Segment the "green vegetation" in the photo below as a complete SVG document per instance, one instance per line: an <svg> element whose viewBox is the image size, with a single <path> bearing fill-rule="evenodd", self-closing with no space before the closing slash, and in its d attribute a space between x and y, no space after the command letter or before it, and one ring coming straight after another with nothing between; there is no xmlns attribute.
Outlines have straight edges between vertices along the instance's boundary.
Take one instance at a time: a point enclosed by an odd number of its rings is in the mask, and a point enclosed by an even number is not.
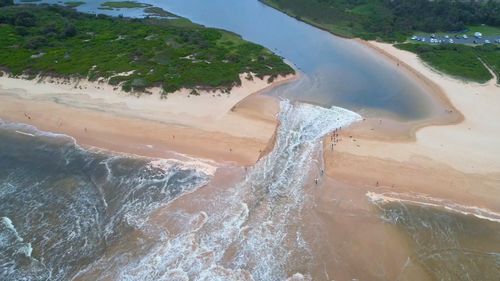
<svg viewBox="0 0 500 281"><path fill-rule="evenodd" d="M446 32L463 30L468 26L479 26L483 24L500 27L500 1L489 0L481 1L439 0L435 1L423 0L259 0L265 3L299 19L341 36L350 37L359 37L365 39L381 39L387 41L403 41L409 36L418 31L432 33L440 31Z"/></svg>
<svg viewBox="0 0 500 281"><path fill-rule="evenodd" d="M20 0L20 2L25 3L31 3L43 1L41 0Z"/></svg>
<svg viewBox="0 0 500 281"><path fill-rule="evenodd" d="M492 78L491 74L485 67L483 63L493 70L498 78L500 77L500 46L496 46L491 44L473 47L473 46L447 44L445 45L438 45L416 44L406 43L394 45L398 48L416 53L423 61L436 69L445 73L456 77L481 83L486 82ZM500 83L500 78L498 82Z"/></svg>
<svg viewBox="0 0 500 281"><path fill-rule="evenodd" d="M166 93L182 88L227 90L241 83L239 73L253 72L259 77L269 76L274 77L295 72L282 59L261 46L243 40L237 35L221 30L196 25L185 19L132 19L80 13L72 9L60 6L15 6L0 7L0 67L14 75L24 74L33 76L39 74L49 76L86 78L93 80L103 77L112 85L120 86L126 91L146 91L148 87L157 86L162 87ZM122 74L132 72L130 75Z"/></svg>
<svg viewBox="0 0 500 281"><path fill-rule="evenodd" d="M500 27L497 27L485 25L477 25L473 26L467 26L468 32L464 33L472 37L475 32L479 32L482 33L483 36L499 36L500 38Z"/></svg>
<svg viewBox="0 0 500 281"><path fill-rule="evenodd" d="M64 2L65 6L73 8L75 8L81 5L85 4L85 2L79 1L67 1L69 2Z"/></svg>
<svg viewBox="0 0 500 281"><path fill-rule="evenodd" d="M14 5L14 1L12 0L0 0L0 7L8 6L10 5Z"/></svg>
<svg viewBox="0 0 500 281"><path fill-rule="evenodd" d="M164 17L171 17L175 16L175 15L161 8L157 7L146 7L143 11L151 16Z"/></svg>
<svg viewBox="0 0 500 281"><path fill-rule="evenodd" d="M150 6L150 5L133 1L106 1L101 4L102 7L113 8L139 8L146 7Z"/></svg>

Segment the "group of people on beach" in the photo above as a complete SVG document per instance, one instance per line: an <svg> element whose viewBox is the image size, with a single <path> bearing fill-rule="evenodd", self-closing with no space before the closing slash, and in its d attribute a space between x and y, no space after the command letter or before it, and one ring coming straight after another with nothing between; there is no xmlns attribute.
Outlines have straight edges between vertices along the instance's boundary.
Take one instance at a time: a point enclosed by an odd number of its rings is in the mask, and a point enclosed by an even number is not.
<svg viewBox="0 0 500 281"><path fill-rule="evenodd" d="M331 150L333 151L335 145L340 141L339 132L342 128L343 127L338 127L340 128L337 128L332 132L330 137L331 145Z"/></svg>
<svg viewBox="0 0 500 281"><path fill-rule="evenodd" d="M333 152L334 147L340 140L339 133L342 128L341 125L340 127L335 129L331 134L330 137L331 145L331 149ZM319 178L315 178L314 181L317 186L319 182ZM321 177L324 175L324 171L322 168L320 171L320 175Z"/></svg>

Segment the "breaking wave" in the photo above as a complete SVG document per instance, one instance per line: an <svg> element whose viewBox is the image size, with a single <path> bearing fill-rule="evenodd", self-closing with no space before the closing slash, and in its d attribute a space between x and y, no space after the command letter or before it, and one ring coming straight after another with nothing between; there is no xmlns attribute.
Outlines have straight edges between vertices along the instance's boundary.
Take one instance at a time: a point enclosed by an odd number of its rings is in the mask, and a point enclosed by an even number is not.
<svg viewBox="0 0 500 281"><path fill-rule="evenodd" d="M207 184L214 174L216 167L195 159L184 161L172 159L152 159L112 154L80 148L69 136L38 131L35 127L1 121L0 126L0 141L2 145L0 152L0 229L0 280L68 280L84 266L98 259L125 236L146 226L145 221L153 211L179 197Z"/></svg>

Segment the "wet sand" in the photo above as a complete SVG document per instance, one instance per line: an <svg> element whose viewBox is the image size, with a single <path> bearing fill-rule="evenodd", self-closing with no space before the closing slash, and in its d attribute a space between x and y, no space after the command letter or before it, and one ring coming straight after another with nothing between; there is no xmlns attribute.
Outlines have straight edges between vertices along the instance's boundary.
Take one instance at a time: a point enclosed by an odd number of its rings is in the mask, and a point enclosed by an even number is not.
<svg viewBox="0 0 500 281"><path fill-rule="evenodd" d="M462 235L439 229L430 237L439 237L446 234L447 239L482 249L486 252L500 251L494 239L487 236L480 238L480 228L498 229L497 223L500 206L500 127L496 125L500 117L500 88L495 79L483 85L456 80L431 69L420 61L416 55L399 50L388 44L365 42L369 46L432 89L444 107L445 113L437 118L414 123L405 123L392 119L366 119L340 132L332 152L330 136L324 138L324 151L325 171L328 177L321 188L312 193L317 203L313 209L310 221L315 221L324 236L317 247L318 253L323 253L322 264L316 262L319 279L350 280L355 277L364 280L434 280L436 276L459 274L459 269L452 267L465 262L458 256L452 256L455 260L434 260L422 259L419 255L426 252L424 244L415 244L418 225L409 226L415 233L407 233L404 225L389 224L381 219L382 214L392 207L388 205L377 206L367 194L371 193L411 199L407 201L396 201L407 210L425 217L425 210L465 228L460 231L470 233ZM480 269L470 273L485 280L496 274L495 269L477 259L475 266ZM446 248L446 242L436 245L434 240L420 240L431 247ZM434 210L433 204L441 208ZM479 232L472 235L474 229Z"/></svg>

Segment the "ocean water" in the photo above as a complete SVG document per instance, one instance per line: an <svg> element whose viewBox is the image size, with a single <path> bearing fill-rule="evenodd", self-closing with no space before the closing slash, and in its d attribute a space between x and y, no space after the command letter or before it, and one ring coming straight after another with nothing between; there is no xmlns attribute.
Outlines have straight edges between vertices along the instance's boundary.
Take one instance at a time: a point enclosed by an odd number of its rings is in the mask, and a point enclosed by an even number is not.
<svg viewBox="0 0 500 281"><path fill-rule="evenodd" d="M273 150L243 173L243 177L224 184L224 177L243 171L229 169L218 183L216 165L187 157L180 159L153 159L108 153L103 151L82 149L70 137L39 131L29 125L0 122L0 280L263 280L329 280L327 270L331 276L349 276L334 271L352 268L341 253L349 254L350 250L343 247L326 254L334 269L326 268L327 264L318 255L322 245L329 245L336 227L332 224L330 232L314 233L322 229L306 215L316 205L312 189L333 187L322 186L322 137L337 128L344 127L361 119L358 114L342 108L327 108L306 104L282 101L279 115L280 125ZM397 280L467 280L496 281L500 271L500 214L485 209L463 206L423 196L406 197L402 194L380 195L369 193L368 198L376 208L363 215L376 218L370 223L393 226L398 234L376 232L387 239L389 248L401 247L410 249L410 253L399 272ZM385 268L364 272L363 265L372 267L369 259L359 262L351 276L370 276L372 280L388 280L379 272L394 272L394 264L384 264ZM400 235L406 237L403 244L398 240L391 244L392 239ZM366 228L366 223L358 217L355 222ZM355 212L344 216L355 218L359 215ZM364 244L369 249L373 241Z"/></svg>
<svg viewBox="0 0 500 281"><path fill-rule="evenodd" d="M99 258L110 247L130 232L145 227L145 220L151 212L181 195L197 189L206 184L213 174L215 167L190 161L145 159L82 149L70 137L38 131L31 126L1 122L0 130L0 280L68 280L85 265Z"/></svg>
<svg viewBox="0 0 500 281"><path fill-rule="evenodd" d="M311 171L317 171L319 163L316 158L320 152L322 136L339 127L360 120L360 116L345 109L320 107L283 101L279 117L281 122L277 135L275 149L248 170L244 179L225 190L204 196L198 194L212 177L215 167L205 164L174 160L156 160L108 154L81 149L69 137L41 132L29 126L5 123L0 125L0 140L2 144L0 168L0 280L152 280L269 280L310 280L309 271L312 254L302 235L300 216L304 202L308 200L305 190L311 179ZM206 199L196 212L188 209L196 205L196 200L176 206L184 197Z"/></svg>
<svg viewBox="0 0 500 281"><path fill-rule="evenodd" d="M369 197L380 210L381 217L384 221L397 227L407 238L407 242L413 251L407 260L399 275L399 280L418 280L411 275L414 267L422 268L427 274L430 280L455 281L478 280L490 281L499 280L500 276L500 214L488 210L460 205L442 200L420 196L400 199L401 194L396 194L386 197L370 192Z"/></svg>
<svg viewBox="0 0 500 281"><path fill-rule="evenodd" d="M317 261L311 244L327 242L311 240L303 214L305 206L311 204L310 189L315 188L314 179L321 179L321 137L334 129L360 119L359 115L339 107L327 108L284 101L281 106L280 122L274 150L247 171L243 179L223 188L212 182L217 166L194 159L152 159L107 153L103 151L82 149L69 137L40 131L22 124L0 122L0 280L312 280ZM304 73L303 78L293 84L280 87L270 94L325 106L340 105L356 111L383 110L405 119L419 119L429 114L426 94L394 68L357 45L315 29L252 0L230 1L165 0L150 2L198 22L235 31L247 38L262 44L290 60ZM411 201L375 201L377 223L393 226L403 237L411 252L397 280L499 280L499 223L463 212L452 211ZM99 1L89 1L80 10L142 17L139 10L97 11ZM417 278L413 274L416 268L425 273ZM339 264L346 263L342 256L334 256ZM372 280L387 280L374 274ZM315 280L330 280L319 276Z"/></svg>

